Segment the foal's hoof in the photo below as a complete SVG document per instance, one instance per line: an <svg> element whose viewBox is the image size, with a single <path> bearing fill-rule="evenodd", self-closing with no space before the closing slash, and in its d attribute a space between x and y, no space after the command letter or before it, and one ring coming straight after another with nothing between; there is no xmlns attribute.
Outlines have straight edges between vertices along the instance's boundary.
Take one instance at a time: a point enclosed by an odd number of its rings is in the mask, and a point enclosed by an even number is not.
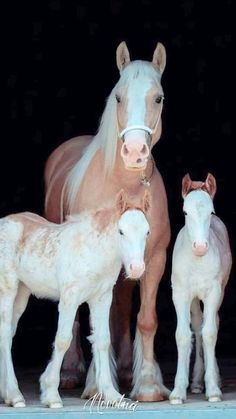
<svg viewBox="0 0 236 419"><path fill-rule="evenodd" d="M184 401L180 398L172 398L174 399L170 399L170 404L177 405L183 404Z"/></svg>
<svg viewBox="0 0 236 419"><path fill-rule="evenodd" d="M208 398L208 401L213 403L217 402L221 402L222 400L221 396L212 396Z"/></svg>
<svg viewBox="0 0 236 419"><path fill-rule="evenodd" d="M22 408L26 407L26 404L24 399L22 398L23 399L15 400L5 400L5 404L9 406L11 406L15 408Z"/></svg>
<svg viewBox="0 0 236 419"><path fill-rule="evenodd" d="M54 402L48 403L48 407L52 409L56 409L64 407L63 406L62 402L61 402L57 401L59 402Z"/></svg>

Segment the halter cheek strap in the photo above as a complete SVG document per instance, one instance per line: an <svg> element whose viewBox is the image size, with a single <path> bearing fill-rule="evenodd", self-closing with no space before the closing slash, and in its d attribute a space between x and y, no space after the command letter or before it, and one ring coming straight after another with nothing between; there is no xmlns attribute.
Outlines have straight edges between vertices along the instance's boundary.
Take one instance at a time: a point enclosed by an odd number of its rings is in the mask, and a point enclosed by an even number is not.
<svg viewBox="0 0 236 419"><path fill-rule="evenodd" d="M155 125L154 129L152 129L145 125L133 125L129 126L124 129L119 133L119 137L124 141L124 135L128 132L132 130L142 130L146 132L151 136L156 130L159 124L163 107L163 104L164 96L162 96L160 104L161 105L157 120Z"/></svg>

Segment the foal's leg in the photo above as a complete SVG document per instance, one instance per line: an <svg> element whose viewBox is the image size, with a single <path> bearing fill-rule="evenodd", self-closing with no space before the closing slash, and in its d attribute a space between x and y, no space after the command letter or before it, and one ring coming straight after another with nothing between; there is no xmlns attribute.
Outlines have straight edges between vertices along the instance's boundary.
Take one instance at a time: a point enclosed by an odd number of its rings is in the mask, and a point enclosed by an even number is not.
<svg viewBox="0 0 236 419"><path fill-rule="evenodd" d="M189 368L191 349L191 338L192 334L190 328L190 297L188 294L184 294L184 292L176 292L173 287L173 300L175 307L177 318L176 340L178 352L178 358L177 371L175 379L175 385L173 390L170 395L170 402L173 404L181 404L186 398L186 391L188 386L189 380Z"/></svg>
<svg viewBox="0 0 236 419"><path fill-rule="evenodd" d="M202 311L200 305L200 301L196 298L192 301L191 308L191 322L193 331L195 335L195 360L193 369L193 373L191 387L191 393L201 393L203 390L204 368L203 356L202 337L201 333L202 321L203 316L202 315Z"/></svg>
<svg viewBox="0 0 236 419"><path fill-rule="evenodd" d="M134 347L134 360L133 383L133 389L131 393L131 398L143 401L159 401L168 397L169 393L168 389L163 384L160 369L154 358L154 339L157 328L156 299L159 283L165 268L166 254L166 250L158 250L152 258L147 267L147 275L140 281L141 301L141 305L137 321L137 326Z"/></svg>
<svg viewBox="0 0 236 419"><path fill-rule="evenodd" d="M96 384L99 394L100 392L105 400L110 401L119 400L122 396L114 387L111 374L109 352L111 343L110 340L109 319L110 309L112 298L112 290L107 291L103 296L98 296L89 301L91 325L93 333L90 338L92 345L93 353L96 378ZM87 397L91 390L87 385L83 394L83 397ZM92 383L85 383L88 385ZM93 384L93 391L94 389L94 382Z"/></svg>
<svg viewBox="0 0 236 419"><path fill-rule="evenodd" d="M80 340L80 332L79 313L78 309L76 316L73 326L72 335L72 340L69 348L65 355L63 362L60 380L60 387L64 389L71 389L76 387L84 383L86 370L85 367L85 362Z"/></svg>
<svg viewBox="0 0 236 419"><path fill-rule="evenodd" d="M76 292L70 291L69 297L65 290L59 303L59 313L58 326L55 339L52 358L45 371L40 378L41 398L42 403L51 408L59 408L63 406L58 390L60 378L60 370L64 355L70 345L72 338L72 328L78 305Z"/></svg>
<svg viewBox="0 0 236 419"><path fill-rule="evenodd" d="M13 310L12 329L12 333L13 337L15 335L19 319L24 312L26 308L31 292L28 287L27 287L22 283L20 281L18 288L17 293L14 304Z"/></svg>
<svg viewBox="0 0 236 419"><path fill-rule="evenodd" d="M124 280L121 273L120 277L113 290L113 298L111 310L111 331L112 335L111 337L113 346L116 354L119 382L122 387L129 388L132 381L132 361L133 355L130 331L130 321L132 306L132 298L134 286L136 285L136 281L130 280Z"/></svg>
<svg viewBox="0 0 236 419"><path fill-rule="evenodd" d="M204 301L204 324L202 330L203 346L204 350L205 370L205 377L206 397L210 402L214 402L221 401L222 394L219 385L220 378L219 377L219 372L217 362L215 355L215 347L217 339L219 318L218 320L218 310L221 300L221 293L220 284L216 284L214 289L208 297Z"/></svg>
<svg viewBox="0 0 236 419"><path fill-rule="evenodd" d="M11 405L14 407L25 407L25 402L23 396L19 390L17 381L14 370L11 353L12 339L12 317L14 300L16 295L16 290L10 289L8 288L7 292L3 292L1 288L0 297L0 391L4 400L6 404Z"/></svg>

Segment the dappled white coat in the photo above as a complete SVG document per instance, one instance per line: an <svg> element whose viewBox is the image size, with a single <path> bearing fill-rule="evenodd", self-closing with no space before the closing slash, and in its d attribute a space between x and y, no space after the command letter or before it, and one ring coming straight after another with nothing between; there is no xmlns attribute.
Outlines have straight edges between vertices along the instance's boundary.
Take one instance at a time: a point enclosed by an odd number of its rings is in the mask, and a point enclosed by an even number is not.
<svg viewBox="0 0 236 419"><path fill-rule="evenodd" d="M40 297L59 300L59 319L52 358L40 380L42 402L50 407L61 407L62 403L58 391L60 369L64 355L70 344L74 318L79 305L87 300L90 308L93 350L96 369L96 388L108 400L120 399L120 395L115 389L112 382L109 361L110 334L109 329L109 313L112 297L112 290L123 263L129 276L137 279L144 271L144 252L149 225L142 211L132 208L119 214L110 209L77 215L61 225L53 224L34 214L26 213L13 215L0 220L0 368L0 391L6 403L19 407L24 406L24 399L19 390L13 367L10 353L12 336L15 332L18 320L25 309L30 293Z"/></svg>
<svg viewBox="0 0 236 419"><path fill-rule="evenodd" d="M231 254L227 230L224 224L214 213L212 198L207 191L205 183L205 190L192 190L184 196L185 225L178 234L174 247L172 265L172 280L173 299L177 316L176 340L178 352L178 363L174 389L170 396L171 403L182 403L186 398L186 391L189 380L189 364L191 349L191 336L190 323L195 334L196 352L196 358L193 371L193 378L191 388L192 392L199 393L203 390L204 363L202 357L202 342L204 351L205 371L205 380L206 396L209 401L220 401L221 395L217 363L215 356L215 347L218 329L218 311L224 295L224 289L229 277L231 266ZM201 312L200 301L204 302L204 312Z"/></svg>

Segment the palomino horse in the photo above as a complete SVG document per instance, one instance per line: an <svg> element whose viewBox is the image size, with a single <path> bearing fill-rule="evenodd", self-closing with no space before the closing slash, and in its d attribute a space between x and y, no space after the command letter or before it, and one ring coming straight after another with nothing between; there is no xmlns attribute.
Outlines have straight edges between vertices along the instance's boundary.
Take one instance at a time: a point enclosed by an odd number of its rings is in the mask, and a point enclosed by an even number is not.
<svg viewBox="0 0 236 419"><path fill-rule="evenodd" d="M72 327L78 306L86 300L89 304L91 316L92 335L90 339L92 344L96 374L94 385L106 401L120 400L121 396L113 385L109 359L110 338L109 317L113 288L123 263L128 277L135 279L140 277L145 270L144 255L146 240L149 233L149 225L145 216L150 207L150 193L146 191L140 204L133 206L124 195L124 191L119 192L116 201L116 207L84 212L78 215L70 216L68 221L61 224L54 224L34 214L24 213L11 215L0 220L0 268L1 272L0 285L0 391L6 403L18 408L25 405L24 399L19 390L13 367L11 355L11 343L18 321L26 306L30 294L32 293L39 297L59 300L59 317L52 358L40 379L41 399L44 404L52 408L62 407L62 402L58 392L61 365L65 352L69 348L72 336Z"/></svg>
<svg viewBox="0 0 236 419"><path fill-rule="evenodd" d="M140 61L130 61L129 52L126 45L123 41L117 48L117 65L120 71L120 78L108 98L99 129L95 137L86 136L74 138L64 143L53 152L47 161L45 173L46 194L45 205L45 217L53 222L61 222L67 214L77 213L85 209L95 209L105 203L113 202L118 191L123 187L131 196L141 197L146 189L150 191L152 198L152 207L148 218L151 228L152 234L148 243L145 259L147 270L140 283L141 305L138 316L134 352L133 386L132 397L146 401L160 401L168 392L162 383L160 370L154 356L154 339L157 329L156 298L159 284L165 267L166 251L170 238L170 230L166 194L162 178L151 155L151 150L161 136L161 116L164 96L161 84L161 78L166 62L166 55L164 45L158 43L153 55L152 62ZM119 281L116 289L112 311L112 336L118 362L118 371L120 375L129 373L132 366L132 348L130 336L130 316L133 285L128 281ZM74 368L79 359L74 343L64 363L68 376L64 380L64 386L72 386L78 379L76 375L71 376L71 370L75 370L76 374L82 370L81 365ZM78 332L74 326L75 342L78 337Z"/></svg>
<svg viewBox="0 0 236 419"><path fill-rule="evenodd" d="M203 377L205 368L205 386L207 399L211 402L221 401L221 391L219 387L219 376L217 362L215 356L215 348L219 324L218 311L223 299L225 287L229 277L232 261L228 235L225 225L214 213L213 200L216 190L216 184L214 176L209 173L205 182L192 181L187 174L182 180L182 195L184 199L183 209L185 216L185 224L177 236L173 254L172 277L173 299L177 315L177 322L176 339L178 351L178 364L174 389L170 396L171 403L176 404L182 403L186 398L186 390L188 386L189 374L189 361L191 349L191 339L190 320L195 335L196 351L196 356L191 387L192 393L200 393L203 389ZM204 312L201 311L200 300L204 303ZM204 364L202 357L202 342L204 354Z"/></svg>

